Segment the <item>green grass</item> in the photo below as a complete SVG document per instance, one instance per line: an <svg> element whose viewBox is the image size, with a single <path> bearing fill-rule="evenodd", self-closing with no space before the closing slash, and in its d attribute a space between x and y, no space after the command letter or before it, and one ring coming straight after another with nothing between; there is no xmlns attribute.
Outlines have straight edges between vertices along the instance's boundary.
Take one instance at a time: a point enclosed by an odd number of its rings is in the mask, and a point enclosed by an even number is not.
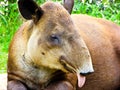
<svg viewBox="0 0 120 90"><path fill-rule="evenodd" d="M22 20L18 11L18 8L16 3L12 3L7 6L3 5L0 5L0 73L5 73L6 71L7 65L8 51L8 47L11 40L11 39L16 31L18 29L22 22ZM80 14L78 13L86 14L96 17L100 18L104 18L112 21L118 24L120 24L120 3L108 4L106 5L101 3L101 4L96 5L96 4L83 3L77 2L80 0L76 0L75 5L73 11L73 13ZM43 3L44 0L40 0L43 1L38 3Z"/></svg>
<svg viewBox="0 0 120 90"><path fill-rule="evenodd" d="M5 63L7 63L7 59L8 55L7 52L1 52L0 53L0 73L5 73L7 68L7 64ZM0 50L1 51L1 47Z"/></svg>
<svg viewBox="0 0 120 90"><path fill-rule="evenodd" d="M73 10L73 14L74 13L80 14L79 13L85 14L96 17L101 18L107 19L114 22L118 24L120 24L120 3L108 4L103 4L101 3L97 5L96 4L92 4L84 3L76 2Z"/></svg>
<svg viewBox="0 0 120 90"><path fill-rule="evenodd" d="M9 7L7 9L6 6L2 5L0 7L0 73L5 73L7 69L6 70L7 66L8 50L9 42L10 44L11 39L13 36L15 32L18 28L22 22L22 20L20 18L20 14L18 12L17 5L18 4L14 3L7 6Z"/></svg>

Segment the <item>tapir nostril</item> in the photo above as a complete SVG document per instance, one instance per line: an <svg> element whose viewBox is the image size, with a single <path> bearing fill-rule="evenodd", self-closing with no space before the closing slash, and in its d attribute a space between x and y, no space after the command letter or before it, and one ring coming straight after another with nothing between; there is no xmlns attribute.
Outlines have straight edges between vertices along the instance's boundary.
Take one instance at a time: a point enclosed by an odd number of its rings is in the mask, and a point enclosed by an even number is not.
<svg viewBox="0 0 120 90"><path fill-rule="evenodd" d="M90 74L94 72L88 72L86 73L79 73L83 76L85 76Z"/></svg>

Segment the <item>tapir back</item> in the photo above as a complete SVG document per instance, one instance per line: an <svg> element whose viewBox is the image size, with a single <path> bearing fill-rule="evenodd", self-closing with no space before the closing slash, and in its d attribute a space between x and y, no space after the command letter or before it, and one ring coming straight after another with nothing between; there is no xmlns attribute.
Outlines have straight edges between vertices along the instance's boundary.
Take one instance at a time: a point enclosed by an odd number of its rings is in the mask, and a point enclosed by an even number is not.
<svg viewBox="0 0 120 90"><path fill-rule="evenodd" d="M102 19L95 18L85 15L72 15L72 18L79 31L79 33L84 40L90 51L90 52L92 59L93 65L95 72L92 74L87 76L87 80L85 86L79 89L82 90L118 90L120 87L120 51L120 27L113 23L109 21Z"/></svg>

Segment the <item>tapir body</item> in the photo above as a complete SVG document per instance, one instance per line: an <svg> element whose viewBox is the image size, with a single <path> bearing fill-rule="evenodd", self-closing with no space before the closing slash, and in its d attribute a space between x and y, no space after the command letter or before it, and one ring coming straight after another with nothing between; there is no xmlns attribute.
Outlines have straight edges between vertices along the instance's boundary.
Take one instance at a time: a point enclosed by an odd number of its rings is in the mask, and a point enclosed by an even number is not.
<svg viewBox="0 0 120 90"><path fill-rule="evenodd" d="M20 11L24 18L29 20L23 24L16 33L13 38L11 42L9 50L8 65L8 90L119 90L120 88L120 27L112 22L102 19L95 18L85 15L71 15L66 11L64 7L59 4L56 4L52 2L48 2L44 4L41 8L37 6L35 2L31 0L19 0L19 7ZM93 74L86 75L90 73ZM86 76L86 81L85 79Z"/></svg>
<svg viewBox="0 0 120 90"><path fill-rule="evenodd" d="M120 82L120 71L119 67L120 67L119 51L120 45L119 47L120 41L120 37L119 39L120 33L120 27L109 21L102 19L94 18L89 16L83 15L73 15L72 18L74 21L75 25L77 25L79 32L81 36L84 40L88 48L89 48L92 59L93 65L95 72L92 74L87 76L86 84L79 90L119 90Z"/></svg>

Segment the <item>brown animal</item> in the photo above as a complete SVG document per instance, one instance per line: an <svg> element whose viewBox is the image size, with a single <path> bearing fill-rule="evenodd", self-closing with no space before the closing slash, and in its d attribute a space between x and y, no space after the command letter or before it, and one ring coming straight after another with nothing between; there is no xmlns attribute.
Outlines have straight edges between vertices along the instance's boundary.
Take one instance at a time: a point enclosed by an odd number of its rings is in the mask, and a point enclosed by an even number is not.
<svg viewBox="0 0 120 90"><path fill-rule="evenodd" d="M65 0L64 6L52 2L48 2L39 7L34 1L30 0L19 0L18 3L20 12L24 18L28 20L28 21L24 23L16 33L10 45L9 51L8 66L8 84L7 89L10 90L115 90L120 89L120 27L109 21L101 19L95 18L85 15L70 15L72 8L73 4L73 0ZM67 10L63 8L67 6ZM93 74L86 75L90 73Z"/></svg>

